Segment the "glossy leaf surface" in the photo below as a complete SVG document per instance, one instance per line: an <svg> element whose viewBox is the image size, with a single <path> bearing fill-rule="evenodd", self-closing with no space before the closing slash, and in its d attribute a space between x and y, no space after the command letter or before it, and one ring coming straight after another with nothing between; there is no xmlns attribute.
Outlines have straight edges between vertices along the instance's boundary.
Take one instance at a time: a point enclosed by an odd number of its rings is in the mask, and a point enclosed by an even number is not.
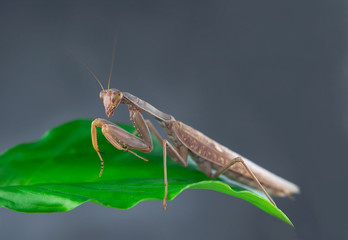
<svg viewBox="0 0 348 240"><path fill-rule="evenodd" d="M94 202L104 206L122 209L128 209L145 200L162 200L164 194L162 149L159 143L154 139L154 149L150 154L138 153L149 160L148 163L127 152L119 151L106 141L98 129L98 138L101 151L104 152L105 169L101 178L97 177L100 170L100 161L92 146L90 133L91 121L82 119L66 123L45 133L41 139L35 142L18 145L0 155L0 207L5 207L16 211L27 212L56 212L69 211L86 202ZM290 221L282 211L275 207L266 199L252 192L240 188L232 187L221 181L210 179L193 166L184 167L169 159L168 164L168 179L169 185L168 200L172 200L181 192L186 189L208 189L220 192L246 200L266 212L292 225ZM133 131L133 127L125 125L120 125L129 131Z"/></svg>

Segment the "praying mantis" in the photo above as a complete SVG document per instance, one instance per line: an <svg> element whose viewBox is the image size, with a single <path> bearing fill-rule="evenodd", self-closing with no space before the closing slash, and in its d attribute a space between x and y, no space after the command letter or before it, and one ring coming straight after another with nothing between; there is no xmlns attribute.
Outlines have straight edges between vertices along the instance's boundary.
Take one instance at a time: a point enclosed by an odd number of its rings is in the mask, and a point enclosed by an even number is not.
<svg viewBox="0 0 348 240"><path fill-rule="evenodd" d="M135 128L135 132L132 134L106 119L98 118L93 121L91 125L91 132L92 144L101 161L101 169L99 175L101 178L104 168L104 162L97 141L97 127L101 128L102 133L109 142L117 149L129 152L146 161L148 160L132 151L134 149L145 153L152 152L153 146L150 129L157 139L162 145L163 149L164 181L164 186L163 207L166 211L166 203L168 192L167 167L167 152L171 159L185 167L188 165L188 155L193 159L201 171L211 178L217 178L222 174L231 179L256 189L259 188L273 205L276 206L270 195L277 196L286 196L290 197L300 191L298 186L274 174L224 146L218 143L197 130L177 120L172 116L162 112L147 102L127 92L123 92L114 88L110 88L110 83L115 55L115 48L116 44L114 43L112 58L108 82L108 88L105 89L98 78L87 65L74 55L77 59L92 75L98 82L102 89L99 95L100 99L103 103L107 117L112 117L117 107L121 104L127 105L130 115L130 119ZM162 138L150 120L145 120L142 113L146 113L157 120L168 136L169 140ZM138 132L138 136L134 135Z"/></svg>

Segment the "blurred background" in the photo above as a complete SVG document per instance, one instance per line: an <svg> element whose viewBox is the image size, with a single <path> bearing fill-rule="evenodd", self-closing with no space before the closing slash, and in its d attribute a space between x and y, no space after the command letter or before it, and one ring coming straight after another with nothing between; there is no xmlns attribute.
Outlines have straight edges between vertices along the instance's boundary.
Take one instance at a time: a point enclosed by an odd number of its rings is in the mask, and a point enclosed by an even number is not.
<svg viewBox="0 0 348 240"><path fill-rule="evenodd" d="M131 93L149 102L161 110L194 127L219 142L277 174L298 184L302 191L294 200L275 198L277 204L294 223L295 229L244 201L217 192L202 190L187 190L168 203L168 210L164 213L160 202L143 202L129 210L112 209L89 203L65 213L29 214L0 209L0 239L195 239L348 239L346 175L348 150L347 145L348 136L347 27L347 1L146 1L101 1L1 1L0 6L0 84L0 152L20 143L37 140L47 130L64 122L79 118L106 117L99 96L100 87L86 69L64 50L64 46L69 48L93 69L105 85L108 77L114 35L117 35L117 50L111 86ZM123 107L118 110L113 121L129 122L128 111Z"/></svg>

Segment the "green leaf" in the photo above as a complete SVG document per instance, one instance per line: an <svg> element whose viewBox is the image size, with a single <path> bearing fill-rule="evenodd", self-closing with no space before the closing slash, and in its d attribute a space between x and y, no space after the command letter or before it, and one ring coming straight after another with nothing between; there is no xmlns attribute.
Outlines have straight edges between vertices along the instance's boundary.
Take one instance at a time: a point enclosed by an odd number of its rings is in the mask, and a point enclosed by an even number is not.
<svg viewBox="0 0 348 240"><path fill-rule="evenodd" d="M105 206L123 209L128 209L145 200L162 200L164 194L162 149L158 141L154 139L154 149L150 154L138 153L149 160L148 163L127 152L119 151L106 141L98 129L100 150L104 153L105 168L102 177L98 177L100 169L100 161L92 146L90 132L91 120L76 120L64 124L49 131L37 142L22 144L16 146L0 155L0 207L5 207L16 211L27 212L61 212L71 210L85 202L93 202ZM217 180L211 180L191 164L186 168L170 160L168 160L168 179L169 183L168 200L172 200L181 192L186 189L208 189L217 191L246 200L268 213L292 225L290 221L282 211L274 206L266 199L253 192L236 187L232 188L227 184ZM120 125L128 131L134 131L133 127L126 125Z"/></svg>

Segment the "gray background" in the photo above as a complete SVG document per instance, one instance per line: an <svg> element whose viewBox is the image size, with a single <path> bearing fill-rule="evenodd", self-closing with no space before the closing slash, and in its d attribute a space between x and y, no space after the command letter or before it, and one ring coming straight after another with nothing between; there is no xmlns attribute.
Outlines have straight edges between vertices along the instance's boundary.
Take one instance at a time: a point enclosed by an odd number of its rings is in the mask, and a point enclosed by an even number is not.
<svg viewBox="0 0 348 240"><path fill-rule="evenodd" d="M211 191L188 190L169 203L167 212L163 212L160 202L144 202L129 210L111 209L89 203L67 213L27 214L0 209L0 239L241 239L330 239L348 239L347 198L347 95L347 1L113 1L5 2L0 3L0 110L0 152L21 142L37 140L47 129L73 119L105 117L104 109L98 97L100 87L84 68L61 47L66 46L86 62L105 83L108 76L113 37L116 32L118 38L116 66L112 80L112 86L140 97L270 170L298 184L303 192L294 200L276 198L277 205L294 221L295 230L244 201ZM128 114L125 107L118 109L113 120L128 121Z"/></svg>

